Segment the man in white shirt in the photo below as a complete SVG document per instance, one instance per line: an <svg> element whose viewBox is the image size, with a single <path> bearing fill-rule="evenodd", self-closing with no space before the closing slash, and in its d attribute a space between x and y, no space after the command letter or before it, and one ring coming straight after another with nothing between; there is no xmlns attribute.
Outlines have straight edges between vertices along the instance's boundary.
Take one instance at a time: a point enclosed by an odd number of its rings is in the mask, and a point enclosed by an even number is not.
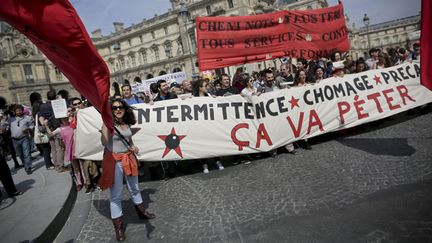
<svg viewBox="0 0 432 243"><path fill-rule="evenodd" d="M15 150L19 156L21 160L24 165L26 173L31 175L32 171L32 165L31 150L30 141L31 133L34 127L34 120L32 116L24 115L24 109L22 105L15 105L15 117L11 117L9 123L9 127L11 132L11 136Z"/></svg>

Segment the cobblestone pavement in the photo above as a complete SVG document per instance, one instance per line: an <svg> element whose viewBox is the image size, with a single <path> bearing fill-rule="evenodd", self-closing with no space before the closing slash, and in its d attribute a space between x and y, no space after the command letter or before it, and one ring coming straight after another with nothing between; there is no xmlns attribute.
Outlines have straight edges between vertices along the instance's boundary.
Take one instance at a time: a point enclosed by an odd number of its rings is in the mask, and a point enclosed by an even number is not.
<svg viewBox="0 0 432 243"><path fill-rule="evenodd" d="M150 221L140 221L137 217L125 187L123 204L126 227L127 242L338 242L372 242L405 240L409 242L432 241L432 201L430 197L432 190L432 130L431 125L432 113L424 115L411 117L404 114L378 122L378 126L368 125L365 132L317 143L310 152L299 148L296 156L284 153L275 158L268 158L254 161L248 165L243 164L228 167L223 171L213 170L207 175L201 173L160 181L139 183L144 200L157 218ZM109 191L93 193L93 201L88 218L77 240L81 242L115 242L115 236L109 216Z"/></svg>

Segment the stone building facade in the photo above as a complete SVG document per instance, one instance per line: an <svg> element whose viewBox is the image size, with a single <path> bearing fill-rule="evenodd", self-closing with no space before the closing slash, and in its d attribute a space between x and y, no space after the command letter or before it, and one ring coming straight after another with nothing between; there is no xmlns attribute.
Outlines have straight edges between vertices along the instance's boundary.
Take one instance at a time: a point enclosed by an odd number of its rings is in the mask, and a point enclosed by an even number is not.
<svg viewBox="0 0 432 243"><path fill-rule="evenodd" d="M412 48L412 44L419 41L420 37L420 15L416 15L372 25L367 27L365 26L358 28L354 25L349 26L350 32L351 52L354 58L363 57L368 56L369 48L375 47L379 48L383 51L385 51L389 48L402 47L408 49ZM367 42L369 37L369 43Z"/></svg>
<svg viewBox="0 0 432 243"><path fill-rule="evenodd" d="M101 29L91 32L92 40L98 51L109 67L111 74L111 83L123 84L125 79L132 83L138 80L143 80L164 74L180 71L185 71L189 80L199 71L197 63L197 51L194 20L196 16L230 16L260 14L286 9L313 9L327 6L327 0L179 0L171 0L171 7L166 13L127 27L118 22L114 23L115 32L103 37ZM33 92L40 92L44 98L46 92L51 88L68 90L75 96L76 92L57 68L29 41L19 33L2 22L0 32L0 97L4 98L10 103L19 103L28 104L28 95ZM367 39L368 34L371 47L378 47L384 50L389 47L399 46L404 47L419 40L420 16L419 15L359 28L350 24L347 18L350 31L351 52L356 59L369 51ZM223 72L233 76L237 68L242 67L249 72L279 65L280 61L275 60L236 66L215 70L219 74ZM179 10L182 5L187 9L187 18L182 18L179 14Z"/></svg>
<svg viewBox="0 0 432 243"><path fill-rule="evenodd" d="M16 30L3 22L0 22L0 100L5 101L10 104L17 103L26 105L30 105L29 97L31 93L36 92L40 93L45 100L48 89L54 89L58 91L62 89L67 90L72 95L78 95L78 94L63 75L28 39Z"/></svg>

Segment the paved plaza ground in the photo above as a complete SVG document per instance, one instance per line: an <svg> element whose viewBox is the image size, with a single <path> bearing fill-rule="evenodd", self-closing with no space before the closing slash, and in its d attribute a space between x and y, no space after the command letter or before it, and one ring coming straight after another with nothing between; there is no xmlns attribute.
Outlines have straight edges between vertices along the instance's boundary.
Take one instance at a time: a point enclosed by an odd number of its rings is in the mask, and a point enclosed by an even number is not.
<svg viewBox="0 0 432 243"><path fill-rule="evenodd" d="M219 171L212 167L209 175L201 174L199 164L192 169L196 172L167 180L153 181L143 180L140 184L144 201L157 218L149 221L138 220L126 189L123 202L127 242L432 242L432 126L432 113L411 115L404 113L351 131L321 137L313 141L313 149L309 151L299 148L296 155L286 154L282 148L278 157L265 157L254 159L251 164L232 165L231 161L224 161L225 170ZM45 171L40 157L35 172L29 177L21 169L13 175L17 188L24 191L24 195L4 201L0 208L0 242L25 242L44 239L54 239L56 233L61 231L54 242L116 242L109 211L109 191L96 191L91 194L72 190L71 178L65 173L59 174L53 171ZM66 210L71 202L74 208L70 211ZM8 161L11 168L14 162Z"/></svg>
<svg viewBox="0 0 432 243"><path fill-rule="evenodd" d="M316 143L311 151L300 149L296 155L284 153L275 158L258 159L247 165L228 166L224 171L211 171L209 175L197 173L168 180L140 183L143 197L150 210L158 216L152 221L139 221L125 189L123 201L127 241L132 242L393 242L432 242L432 142L431 113L420 116L410 116L403 114L355 130L356 135L339 137ZM115 236L109 216L109 191L93 193L89 214L77 239L80 242L115 242Z"/></svg>

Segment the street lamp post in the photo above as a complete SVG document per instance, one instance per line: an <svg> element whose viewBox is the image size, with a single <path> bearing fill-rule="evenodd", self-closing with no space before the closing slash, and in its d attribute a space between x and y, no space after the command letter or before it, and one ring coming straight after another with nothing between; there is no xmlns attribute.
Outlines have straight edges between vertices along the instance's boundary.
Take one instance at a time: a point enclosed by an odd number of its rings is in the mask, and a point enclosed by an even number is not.
<svg viewBox="0 0 432 243"><path fill-rule="evenodd" d="M371 49L370 44L369 28L370 20L366 13L364 15L363 22L366 27L366 31L368 44L368 50L370 50Z"/></svg>
<svg viewBox="0 0 432 243"><path fill-rule="evenodd" d="M192 78L195 76L195 71L193 58L192 53L192 48L190 43L189 42L189 38L187 26L188 22L189 14L189 12L184 3L181 3L179 8L179 12L178 13L181 18L183 22L185 27L186 41L188 46L191 64Z"/></svg>

